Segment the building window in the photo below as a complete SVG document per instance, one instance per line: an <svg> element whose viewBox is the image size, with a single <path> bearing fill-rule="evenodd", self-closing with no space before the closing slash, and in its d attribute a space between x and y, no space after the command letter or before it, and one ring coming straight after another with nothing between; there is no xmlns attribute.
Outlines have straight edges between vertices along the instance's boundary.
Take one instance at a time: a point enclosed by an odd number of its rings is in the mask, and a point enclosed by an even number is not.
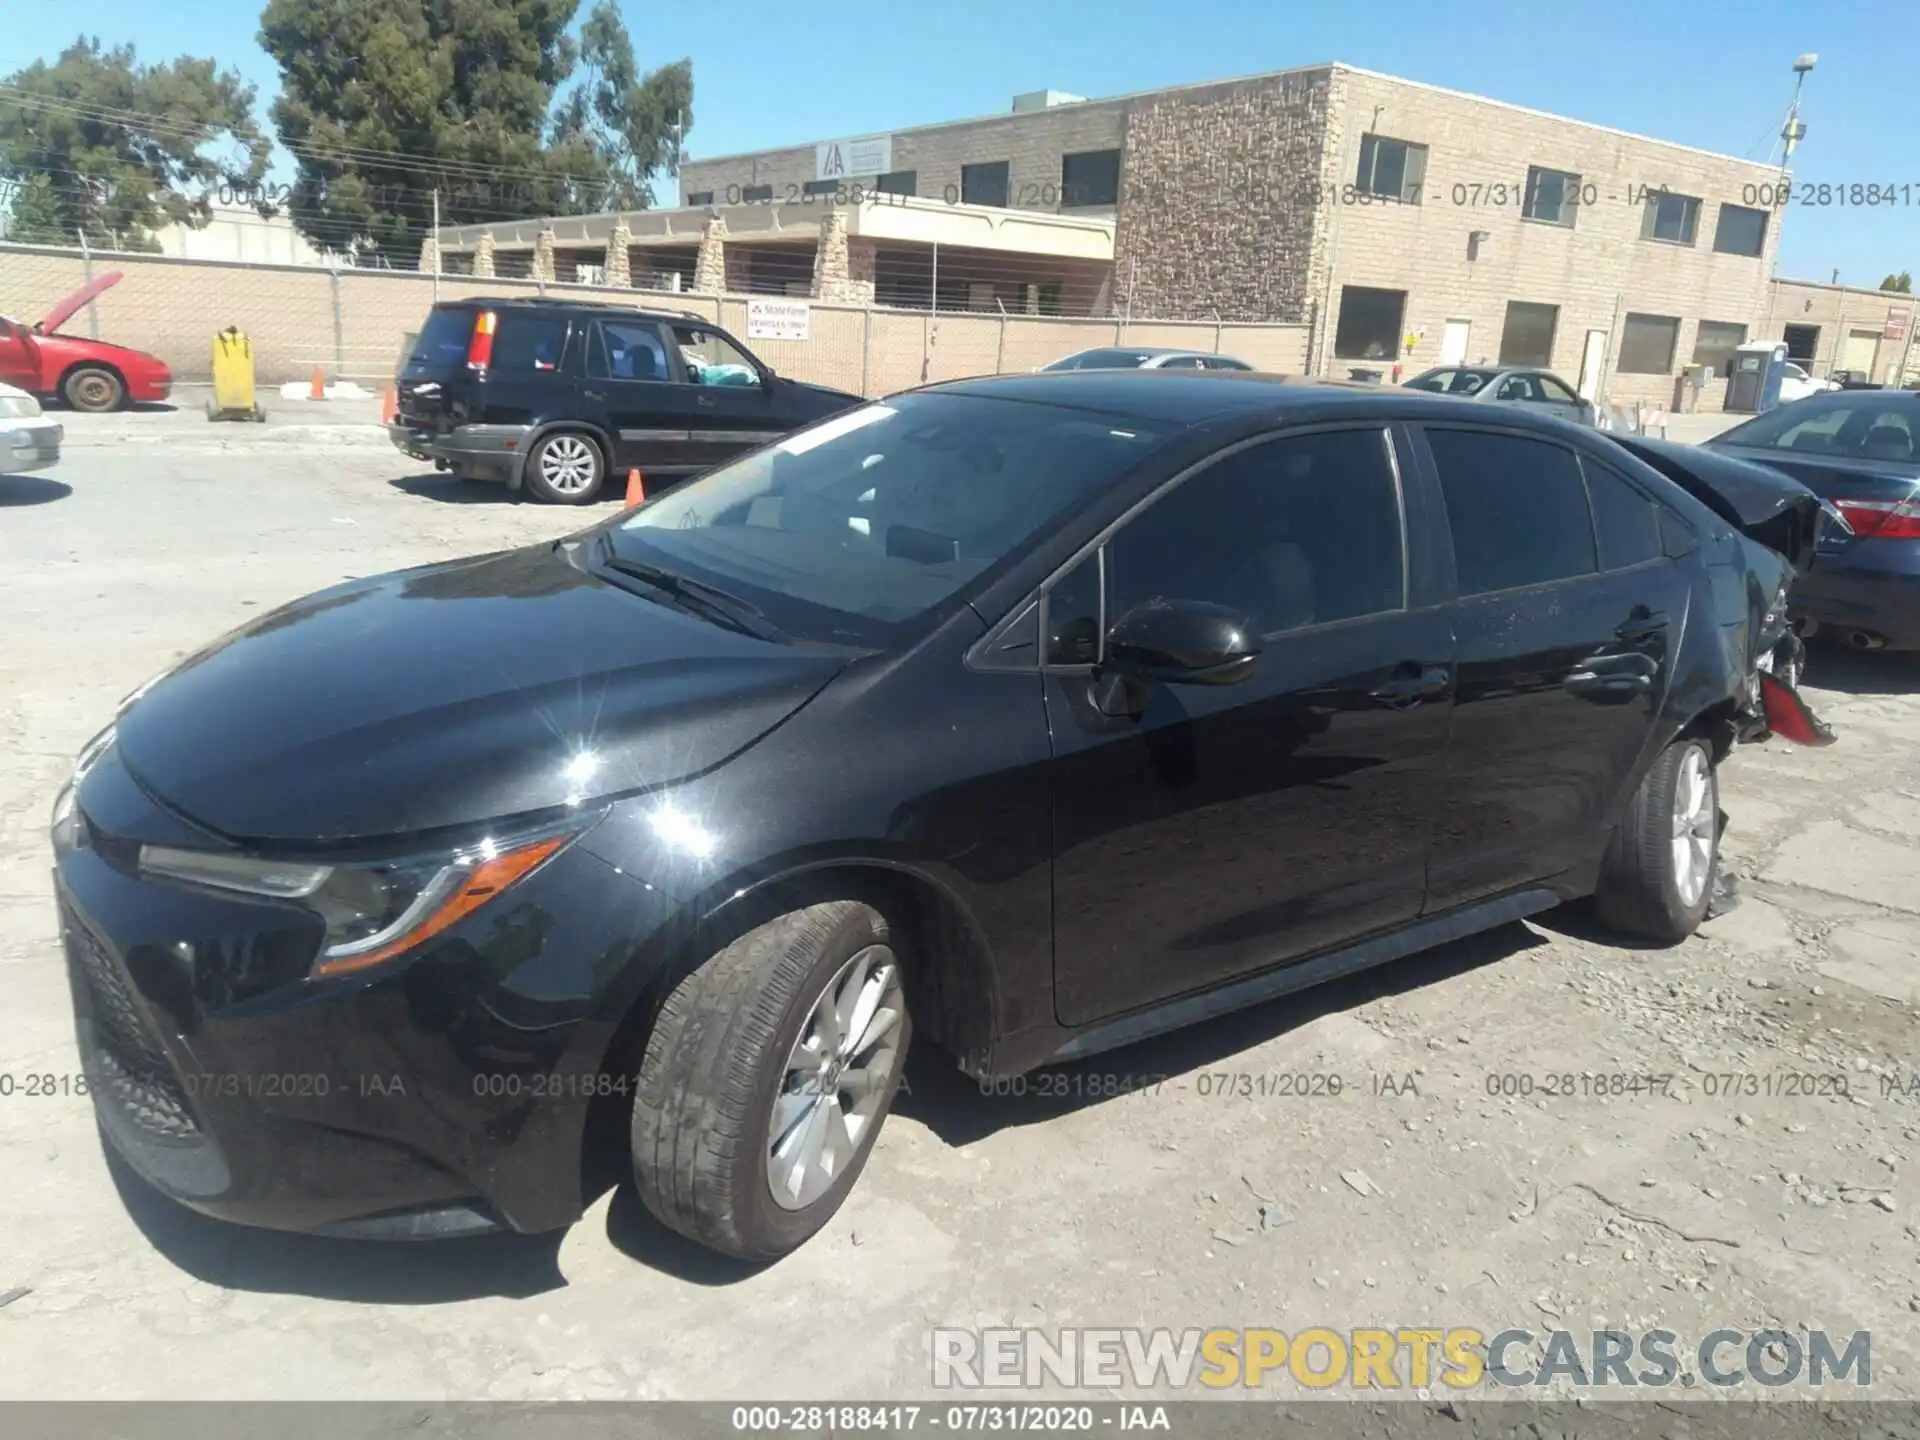
<svg viewBox="0 0 1920 1440"><path fill-rule="evenodd" d="M845 182L837 178L804 182L801 188L803 196L814 196L834 194L844 188Z"/></svg>
<svg viewBox="0 0 1920 1440"><path fill-rule="evenodd" d="M770 184L745 186L741 188L741 203L767 203L773 201L774 187Z"/></svg>
<svg viewBox="0 0 1920 1440"><path fill-rule="evenodd" d="M989 163L963 166L961 174L961 203L1000 207L1007 207L1009 190L1009 162L1001 161Z"/></svg>
<svg viewBox="0 0 1920 1440"><path fill-rule="evenodd" d="M910 197L917 194L917 171L905 170L885 173L878 176L873 187L876 192Z"/></svg>
<svg viewBox="0 0 1920 1440"><path fill-rule="evenodd" d="M1578 174L1531 166L1528 170L1523 214L1528 219L1571 228L1574 224L1580 196L1580 178Z"/></svg>
<svg viewBox="0 0 1920 1440"><path fill-rule="evenodd" d="M1724 378L1729 375L1732 353L1746 340L1747 330L1744 324L1703 320L1699 324L1692 359L1693 365L1710 365L1716 375Z"/></svg>
<svg viewBox="0 0 1920 1440"><path fill-rule="evenodd" d="M1118 204L1120 153L1118 149L1065 155L1062 160L1061 203L1063 208L1090 206L1114 206Z"/></svg>
<svg viewBox="0 0 1920 1440"><path fill-rule="evenodd" d="M1787 324L1784 328L1783 339L1787 346L1788 359L1804 366L1810 366L1816 362L1821 327L1817 325Z"/></svg>
<svg viewBox="0 0 1920 1440"><path fill-rule="evenodd" d="M1343 285L1335 341L1334 356L1344 359L1391 360L1398 355L1406 292Z"/></svg>
<svg viewBox="0 0 1920 1440"><path fill-rule="evenodd" d="M1550 367L1558 312L1558 306L1528 302L1510 301L1507 305L1499 355L1499 364L1545 368Z"/></svg>
<svg viewBox="0 0 1920 1440"><path fill-rule="evenodd" d="M709 190L687 192L684 203L688 207L706 206L713 204L715 191Z"/></svg>
<svg viewBox="0 0 1920 1440"><path fill-rule="evenodd" d="M1722 204L1719 209L1713 246L1714 252L1757 257L1763 253L1769 216L1765 210Z"/></svg>
<svg viewBox="0 0 1920 1440"><path fill-rule="evenodd" d="M1695 244L1700 203L1699 198L1667 193L1649 193L1645 200L1641 238L1690 246Z"/></svg>
<svg viewBox="0 0 1920 1440"><path fill-rule="evenodd" d="M1428 151L1428 146L1368 133L1362 136L1359 166L1356 178L1356 188L1363 193L1413 204L1420 204Z"/></svg>
<svg viewBox="0 0 1920 1440"><path fill-rule="evenodd" d="M1617 368L1622 374L1671 374L1680 321L1675 317L1628 313L1625 318Z"/></svg>

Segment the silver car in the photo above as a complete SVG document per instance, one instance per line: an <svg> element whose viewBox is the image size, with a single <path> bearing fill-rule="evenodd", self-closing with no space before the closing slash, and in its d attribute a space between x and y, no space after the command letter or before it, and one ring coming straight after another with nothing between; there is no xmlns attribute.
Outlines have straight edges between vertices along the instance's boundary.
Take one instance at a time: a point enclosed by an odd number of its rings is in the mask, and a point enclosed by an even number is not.
<svg viewBox="0 0 1920 1440"><path fill-rule="evenodd" d="M1405 387L1474 400L1521 404L1532 410L1588 426L1596 425L1596 408L1562 380L1545 370L1520 367L1493 367L1445 366L1432 369L1405 382Z"/></svg>
<svg viewBox="0 0 1920 1440"><path fill-rule="evenodd" d="M1075 353L1039 368L1045 372L1093 369L1176 369L1252 372L1256 367L1234 358L1214 353L1149 347L1103 347Z"/></svg>

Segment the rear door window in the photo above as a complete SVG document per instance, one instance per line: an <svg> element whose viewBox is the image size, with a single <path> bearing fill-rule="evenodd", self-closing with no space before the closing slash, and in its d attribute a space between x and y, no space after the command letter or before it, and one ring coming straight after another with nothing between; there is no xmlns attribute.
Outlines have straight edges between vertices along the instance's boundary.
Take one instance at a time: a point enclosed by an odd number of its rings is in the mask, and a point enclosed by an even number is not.
<svg viewBox="0 0 1920 1440"><path fill-rule="evenodd" d="M1664 554L1656 503L1616 472L1583 455L1582 462L1591 501L1601 569L1618 570L1659 558Z"/></svg>
<svg viewBox="0 0 1920 1440"><path fill-rule="evenodd" d="M587 345L586 372L590 378L619 380L670 381L676 378L669 364L666 347L659 326L645 322L603 319L593 322Z"/></svg>
<svg viewBox="0 0 1920 1440"><path fill-rule="evenodd" d="M1594 528L1579 462L1571 450L1554 443L1507 432L1429 428L1425 433L1445 498L1460 596L1485 594L1593 574L1598 567Z"/></svg>

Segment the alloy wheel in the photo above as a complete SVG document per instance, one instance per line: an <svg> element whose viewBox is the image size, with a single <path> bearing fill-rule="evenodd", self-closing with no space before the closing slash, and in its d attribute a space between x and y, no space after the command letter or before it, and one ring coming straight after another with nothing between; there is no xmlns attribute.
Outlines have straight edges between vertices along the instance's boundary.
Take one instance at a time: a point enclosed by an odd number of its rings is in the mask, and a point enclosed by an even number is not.
<svg viewBox="0 0 1920 1440"><path fill-rule="evenodd" d="M572 496L586 492L594 484L598 466L598 455L590 442L575 435L559 435L547 442L540 457L541 477L557 494Z"/></svg>
<svg viewBox="0 0 1920 1440"><path fill-rule="evenodd" d="M1710 880L1716 824L1710 773L1704 753L1698 746L1688 747L1675 782L1671 832L1674 878L1682 905L1691 908L1698 903Z"/></svg>
<svg viewBox="0 0 1920 1440"><path fill-rule="evenodd" d="M768 1182L775 1202L785 1210L802 1210L817 1201L852 1164L887 1095L901 1056L899 1041L905 1006L898 966L889 947L870 944L841 966L814 1002L787 1060L772 1111L767 1162Z"/></svg>

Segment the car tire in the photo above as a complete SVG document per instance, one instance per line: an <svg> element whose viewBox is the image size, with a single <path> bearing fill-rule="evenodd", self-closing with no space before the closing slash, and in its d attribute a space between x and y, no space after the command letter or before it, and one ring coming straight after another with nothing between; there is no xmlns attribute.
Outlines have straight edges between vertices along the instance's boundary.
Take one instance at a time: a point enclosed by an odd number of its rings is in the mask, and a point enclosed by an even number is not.
<svg viewBox="0 0 1920 1440"><path fill-rule="evenodd" d="M1627 807L1603 857L1595 901L1599 916L1611 927L1663 944L1676 944L1692 934L1707 914L1718 872L1719 809L1716 769L1705 741L1687 737L1669 746L1654 762Z"/></svg>
<svg viewBox="0 0 1920 1440"><path fill-rule="evenodd" d="M898 1088L911 1036L901 966L887 922L876 910L855 901L832 901L788 913L750 930L676 983L657 1015L641 1061L632 1120L632 1155L638 1193L649 1211L674 1231L726 1255L755 1262L776 1259L799 1247L831 1219L857 1180ZM839 1021L864 1019L865 1033L836 1048L823 1028L822 1005Z"/></svg>
<svg viewBox="0 0 1920 1440"><path fill-rule="evenodd" d="M119 376L102 366L83 365L69 372L62 382L62 396L73 410L91 413L104 413L119 410L125 400L125 387Z"/></svg>
<svg viewBox="0 0 1920 1440"><path fill-rule="evenodd" d="M597 498L608 470L605 455L593 437L581 431L563 430L544 434L530 450L525 461L524 486L539 502L582 506Z"/></svg>

